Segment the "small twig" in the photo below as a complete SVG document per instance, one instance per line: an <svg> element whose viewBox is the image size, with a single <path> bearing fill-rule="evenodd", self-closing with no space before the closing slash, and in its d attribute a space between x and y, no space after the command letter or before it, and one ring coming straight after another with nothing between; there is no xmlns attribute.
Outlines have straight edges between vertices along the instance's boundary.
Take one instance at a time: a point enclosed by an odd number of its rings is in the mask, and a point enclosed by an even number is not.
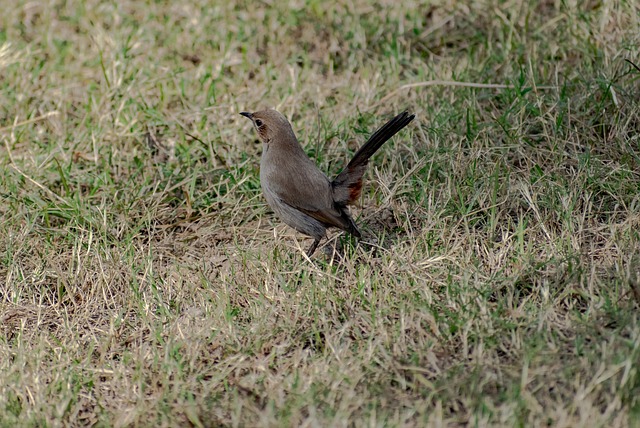
<svg viewBox="0 0 640 428"><path fill-rule="evenodd" d="M515 85L493 84L489 84L469 82L448 81L442 80L430 80L432 81L417 82L403 85L385 96L375 104L369 108L369 110L373 109L389 100L403 90L420 87L437 86L451 86L464 87L479 88L502 89L512 89L516 87ZM536 86L536 89L555 89L555 86Z"/></svg>
<svg viewBox="0 0 640 428"><path fill-rule="evenodd" d="M627 59L625 59L625 61L632 65L639 73L640 71L640 67L631 61Z"/></svg>
<svg viewBox="0 0 640 428"><path fill-rule="evenodd" d="M5 137L4 142L5 146L9 159L11 167L23 177L30 182L45 192L49 194L59 201L66 204L65 199L61 197L54 192L50 189L36 181L32 178L23 172L16 164L13 158L11 149L8 142ZM36 121L38 118L30 119L30 123ZM44 116L49 116L56 112L50 112ZM15 124L14 126L20 125L25 123ZM0 128L1 130L5 128Z"/></svg>
<svg viewBox="0 0 640 428"><path fill-rule="evenodd" d="M207 144L199 138L193 135L185 130L185 135L186 135L196 141L200 143L204 146L207 146Z"/></svg>
<svg viewBox="0 0 640 428"><path fill-rule="evenodd" d="M7 130L13 129L17 127L26 125L40 121L48 118L55 115L59 114L59 112L57 111L50 111L40 116L20 122L14 123L13 125L2 127L0 127L0 132L3 132Z"/></svg>
<svg viewBox="0 0 640 428"><path fill-rule="evenodd" d="M28 181L35 185L46 193L50 195L62 203L67 204L67 201L45 186L39 183L29 176L20 170L15 164L11 163L11 167Z"/></svg>
<svg viewBox="0 0 640 428"><path fill-rule="evenodd" d="M225 160L220 154L215 151L211 145L204 142L204 141L188 132L183 128L184 131L187 136L200 143L204 146L209 148L213 153L213 154L220 163L226 168L228 168L228 166Z"/></svg>

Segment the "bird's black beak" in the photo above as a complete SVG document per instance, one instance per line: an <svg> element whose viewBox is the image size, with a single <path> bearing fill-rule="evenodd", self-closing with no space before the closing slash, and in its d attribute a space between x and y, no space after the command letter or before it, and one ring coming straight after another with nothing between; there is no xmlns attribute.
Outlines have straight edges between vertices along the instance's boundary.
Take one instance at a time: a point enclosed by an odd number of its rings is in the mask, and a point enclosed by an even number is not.
<svg viewBox="0 0 640 428"><path fill-rule="evenodd" d="M248 119L252 120L253 114L249 112L240 112L240 115L247 117Z"/></svg>

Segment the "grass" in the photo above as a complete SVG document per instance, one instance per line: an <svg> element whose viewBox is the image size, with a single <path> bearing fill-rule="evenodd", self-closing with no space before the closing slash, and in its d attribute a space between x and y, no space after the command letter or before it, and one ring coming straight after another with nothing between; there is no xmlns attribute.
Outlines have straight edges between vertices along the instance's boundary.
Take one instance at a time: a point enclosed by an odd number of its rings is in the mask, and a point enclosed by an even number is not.
<svg viewBox="0 0 640 428"><path fill-rule="evenodd" d="M116 2L17 3L0 17L0 240L0 421L2 426L595 426L632 427L640 425L640 69L640 10L635 2L379 2L296 2ZM360 143L389 116L407 108L418 117L373 158L361 204L354 211L365 237L359 242L334 232L346 255L339 263L318 254L310 261L302 253L309 242L276 220L261 196L257 136L239 112L273 106L289 117L307 152L330 174L337 173ZM404 87L435 80L483 84L475 88L443 83Z"/></svg>

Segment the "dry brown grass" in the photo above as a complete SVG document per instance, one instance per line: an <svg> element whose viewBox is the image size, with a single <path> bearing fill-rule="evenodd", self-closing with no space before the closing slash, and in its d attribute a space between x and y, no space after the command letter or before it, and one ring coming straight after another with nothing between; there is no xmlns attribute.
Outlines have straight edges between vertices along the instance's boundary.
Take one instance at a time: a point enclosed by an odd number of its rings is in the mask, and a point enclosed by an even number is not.
<svg viewBox="0 0 640 428"><path fill-rule="evenodd" d="M0 420L2 426L621 426L638 426L640 415L640 290L640 72L640 7L634 2L382 2L309 0L286 2L75 2L6 4L0 22L0 174L0 239ZM258 177L259 144L238 111L275 107L290 117L309 154L328 172L336 173L352 151L388 116L408 107L418 119L375 156L358 216L366 236L360 243L335 233L345 252L343 260L305 259L303 238L278 223L261 198ZM502 89L445 85L402 87L436 80L505 85Z"/></svg>

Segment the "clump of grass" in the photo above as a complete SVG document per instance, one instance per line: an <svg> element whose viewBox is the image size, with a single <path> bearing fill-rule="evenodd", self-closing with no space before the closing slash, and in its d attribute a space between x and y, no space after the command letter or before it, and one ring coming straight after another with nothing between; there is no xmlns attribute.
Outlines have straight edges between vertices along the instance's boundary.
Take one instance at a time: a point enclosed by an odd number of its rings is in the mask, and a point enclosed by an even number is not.
<svg viewBox="0 0 640 428"><path fill-rule="evenodd" d="M5 424L31 425L198 426L235 425L487 425L634 426L640 414L640 329L638 318L640 108L638 6L630 2L574 6L538 1L517 6L479 2L376 4L353 2L247 5L238 2L174 4L126 2L53 7L24 2L6 10L0 28L0 137L0 240L0 413ZM354 209L366 237L358 242L334 233L345 254L341 260L303 257L303 238L280 224L264 205L258 179L259 144L238 112L274 106L289 117L307 152L331 175L386 117L408 107L418 119L373 158L361 206Z"/></svg>

